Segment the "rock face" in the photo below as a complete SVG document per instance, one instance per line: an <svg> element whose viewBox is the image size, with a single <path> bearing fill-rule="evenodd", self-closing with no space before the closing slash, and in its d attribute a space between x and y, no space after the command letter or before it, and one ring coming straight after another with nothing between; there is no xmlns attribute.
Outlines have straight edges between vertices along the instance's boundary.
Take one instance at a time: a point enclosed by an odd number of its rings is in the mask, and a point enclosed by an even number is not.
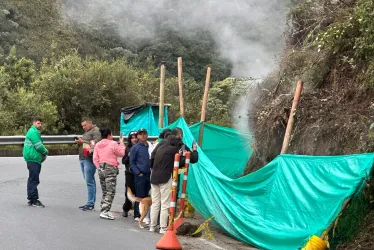
<svg viewBox="0 0 374 250"><path fill-rule="evenodd" d="M374 151L374 129L370 127L374 119L374 113L373 102L374 92L371 88L365 91L358 91L353 85L345 88L339 88L335 89L331 88L319 89L312 91L305 89L303 93L297 110L295 116L295 122L289 146L287 153L291 154L314 155L340 155L370 152ZM247 164L246 174L252 172L267 164L277 156L280 152L287 123L289 112L293 99L291 93L286 97L272 97L258 98L257 108L252 116L253 118L252 128L253 126L256 143L255 152Z"/></svg>
<svg viewBox="0 0 374 250"><path fill-rule="evenodd" d="M196 237L200 237L202 234L201 230L199 233L193 235L193 233L197 230L199 226L198 225L194 225L188 222L185 222L177 228L176 234L179 235L189 236Z"/></svg>

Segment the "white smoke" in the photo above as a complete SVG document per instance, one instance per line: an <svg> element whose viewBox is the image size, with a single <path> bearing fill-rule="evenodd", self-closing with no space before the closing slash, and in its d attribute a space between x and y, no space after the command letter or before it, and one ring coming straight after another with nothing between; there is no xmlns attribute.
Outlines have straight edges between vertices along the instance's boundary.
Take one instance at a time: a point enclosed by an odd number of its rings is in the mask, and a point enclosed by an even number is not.
<svg viewBox="0 0 374 250"><path fill-rule="evenodd" d="M286 24L286 13L291 0L224 0L220 1L212 0L156 0L65 0L62 13L65 19L93 29L97 27L115 27L115 32L125 39L152 39L160 26L166 26L171 29L178 30L190 34L199 29L208 30L216 42L220 55L233 65L232 77L243 77L262 78L275 69L277 57L281 51L283 44L283 34ZM234 119L234 123L240 124L237 128L241 130L248 125L248 109L248 101L244 97L239 99L236 111L242 119Z"/></svg>
<svg viewBox="0 0 374 250"><path fill-rule="evenodd" d="M274 57L280 52L283 44L282 34L286 23L286 11L289 4L288 0L229 0L225 1L203 0L162 0L158 1L148 0L65 0L62 14L65 19L92 28L109 26L116 27L116 32L124 38L141 39L151 39L159 26L166 25L170 28L188 32L201 28L209 30L218 46L219 54L233 64L232 77L252 77L256 78L263 77L275 68Z"/></svg>

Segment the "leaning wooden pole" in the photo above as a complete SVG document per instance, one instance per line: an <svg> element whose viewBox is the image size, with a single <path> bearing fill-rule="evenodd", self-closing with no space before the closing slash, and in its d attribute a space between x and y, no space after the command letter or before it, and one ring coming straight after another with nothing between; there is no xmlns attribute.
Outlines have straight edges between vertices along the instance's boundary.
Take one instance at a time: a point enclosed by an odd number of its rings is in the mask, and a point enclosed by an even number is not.
<svg viewBox="0 0 374 250"><path fill-rule="evenodd" d="M336 219L332 222L328 228L321 234L320 238L323 240L328 237L329 233L333 228L339 219L340 216L343 211L348 205L351 200L351 198L348 198L343 202L342 207L339 214Z"/></svg>
<svg viewBox="0 0 374 250"><path fill-rule="evenodd" d="M165 83L165 74L166 68L164 63L161 64L160 75L160 92L159 109L159 128L163 128L164 126L164 101Z"/></svg>
<svg viewBox="0 0 374 250"><path fill-rule="evenodd" d="M207 70L205 86L203 100L202 104L201 117L201 121L202 123L200 127L198 144L201 148L202 146L204 129L206 114L206 110L208 99L208 93L209 89L211 72L211 68L209 67L208 66Z"/></svg>
<svg viewBox="0 0 374 250"><path fill-rule="evenodd" d="M285 154L287 151L289 144L292 131L294 122L294 118L301 94L303 86L303 82L302 81L298 81L294 96L294 98L291 110L288 121L287 125L284 139L281 151L281 154Z"/></svg>
<svg viewBox="0 0 374 250"><path fill-rule="evenodd" d="M180 116L183 117L184 117L184 107L183 90L183 74L182 61L182 57L178 57L178 79L179 91L180 109Z"/></svg>

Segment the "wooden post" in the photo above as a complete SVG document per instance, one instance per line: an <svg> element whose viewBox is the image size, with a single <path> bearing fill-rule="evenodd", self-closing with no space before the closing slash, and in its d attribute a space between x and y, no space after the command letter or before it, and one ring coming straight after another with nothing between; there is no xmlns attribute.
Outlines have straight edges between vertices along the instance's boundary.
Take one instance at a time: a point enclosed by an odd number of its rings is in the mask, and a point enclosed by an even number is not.
<svg viewBox="0 0 374 250"><path fill-rule="evenodd" d="M159 128L163 128L164 126L164 101L165 83L165 74L166 68L164 63L161 64L160 75L160 92L159 109Z"/></svg>
<svg viewBox="0 0 374 250"><path fill-rule="evenodd" d="M288 121L287 125L284 139L281 151L281 154L285 154L288 148L294 122L294 118L296 111L297 106L301 95L303 84L303 82L302 81L298 81L294 96L294 98L291 110Z"/></svg>
<svg viewBox="0 0 374 250"><path fill-rule="evenodd" d="M180 109L180 116L183 117L184 115L184 107L183 90L183 80L182 61L182 57L178 57L178 79L179 91Z"/></svg>
<svg viewBox="0 0 374 250"><path fill-rule="evenodd" d="M338 221L340 216L343 211L347 206L351 200L351 198L347 198L343 203L342 207L338 216L337 217L330 225L321 235L320 237L323 241L326 238L331 230L337 222Z"/></svg>
<svg viewBox="0 0 374 250"><path fill-rule="evenodd" d="M208 66L207 71L205 86L204 93L202 105L201 116L201 121L202 123L200 128L199 135L198 145L201 147L202 147L203 137L204 129L206 114L206 110L208 99L208 94L210 82L211 68L209 67Z"/></svg>

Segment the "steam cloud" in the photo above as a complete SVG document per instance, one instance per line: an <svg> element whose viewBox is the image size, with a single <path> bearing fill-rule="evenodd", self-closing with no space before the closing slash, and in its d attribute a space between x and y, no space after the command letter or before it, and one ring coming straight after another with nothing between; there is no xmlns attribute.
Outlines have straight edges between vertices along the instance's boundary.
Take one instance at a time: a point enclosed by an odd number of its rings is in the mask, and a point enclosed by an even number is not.
<svg viewBox="0 0 374 250"><path fill-rule="evenodd" d="M116 32L124 38L141 39L152 39L160 26L168 25L170 29L176 29L190 33L199 28L209 30L216 42L221 55L232 63L233 67L232 76L237 77L251 77L258 78L263 77L274 69L276 56L282 48L282 35L286 22L286 12L289 4L288 0L229 0L225 1L209 0L163 0L159 1L147 0L65 0L62 15L66 19L88 27L100 27L110 23L116 25Z"/></svg>
<svg viewBox="0 0 374 250"><path fill-rule="evenodd" d="M283 44L283 34L286 24L286 13L291 0L191 0L162 0L158 1L148 0L65 0L62 14L65 19L91 28L100 27L109 24L116 27L115 31L122 37L128 39L152 39L159 28L166 25L168 28L178 30L192 35L194 30L201 29L209 30L217 45L221 56L231 62L233 66L232 77L245 77L262 78L275 69L277 56L281 51ZM243 96L238 102L234 111L233 122L240 131L248 131L248 120L247 115L249 108L248 96Z"/></svg>

